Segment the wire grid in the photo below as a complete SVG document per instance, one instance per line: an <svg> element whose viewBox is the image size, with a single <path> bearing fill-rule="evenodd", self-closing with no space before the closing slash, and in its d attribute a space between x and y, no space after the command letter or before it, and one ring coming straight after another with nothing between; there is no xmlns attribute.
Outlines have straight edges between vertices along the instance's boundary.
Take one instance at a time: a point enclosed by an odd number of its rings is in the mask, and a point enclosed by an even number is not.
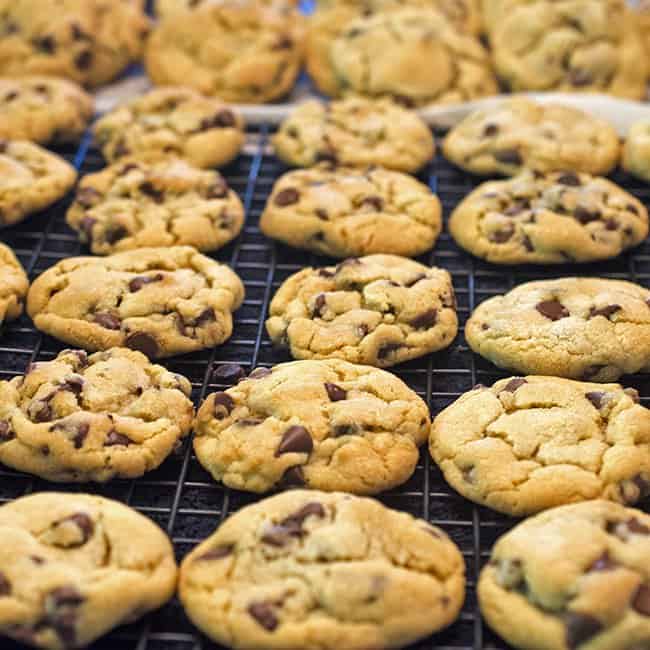
<svg viewBox="0 0 650 650"><path fill-rule="evenodd" d="M225 176L244 201L248 222L239 238L213 257L232 266L245 282L247 299L236 314L233 337L222 347L166 360L165 365L191 379L196 406L208 392L228 387L213 380L212 371L224 362L238 362L247 372L259 365L268 366L290 359L273 349L263 326L271 296L286 277L307 265L321 266L336 262L277 244L263 237L258 227L259 217L276 178L287 169L272 154L268 142L271 129L263 127L249 132L245 154L223 171ZM0 503L42 490L89 491L123 501L154 520L171 535L179 562L199 542L206 538L224 518L260 497L235 491L214 482L196 461L189 438L160 468L136 480L116 480L104 485L53 485L34 477L0 467ZM415 514L443 528L459 546L466 560L468 581L467 598L459 620L447 630L413 646L409 650L501 650L508 647L483 625L477 606L474 584L496 538L510 528L516 521L467 502L448 487L424 447L414 476L404 485L379 497L386 505ZM477 304L524 281L575 274L626 278L648 286L650 281L650 247L647 243L614 261L590 266L496 268L462 252L444 231L433 252L419 258L425 264L442 266L451 272L457 296L460 321L464 323ZM477 383L489 384L505 375L469 350L461 333L449 349L390 369L428 402L433 416ZM65 257L88 253L65 223L64 213L72 197L67 197L48 210L0 233L0 238L14 249L32 279ZM120 628L92 646L92 650L213 650L219 648L193 629L176 598L163 609L130 626ZM22 373L30 361L50 359L66 346L36 331L25 315L7 326L0 341L0 380ZM418 177L440 195L446 216L479 181L452 167L439 156ZM77 150L59 151L83 174L98 170L105 164L87 134ZM613 178L649 205L650 190L619 171ZM646 405L650 399L650 378L647 374L624 378L624 383L638 388ZM14 650L24 646L3 640L0 648Z"/></svg>

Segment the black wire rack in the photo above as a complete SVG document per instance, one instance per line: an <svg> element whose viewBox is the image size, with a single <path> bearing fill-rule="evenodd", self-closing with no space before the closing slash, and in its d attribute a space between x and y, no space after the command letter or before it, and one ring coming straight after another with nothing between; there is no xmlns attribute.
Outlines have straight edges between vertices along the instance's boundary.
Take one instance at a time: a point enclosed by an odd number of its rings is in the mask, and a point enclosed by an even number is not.
<svg viewBox="0 0 650 650"><path fill-rule="evenodd" d="M290 359L273 349L264 328L269 302L281 281L304 266L332 264L336 262L273 243L261 234L257 222L274 182L286 169L273 155L269 144L270 126L249 130L246 151L224 171L225 178L243 199L248 219L240 237L212 257L228 264L240 275L246 286L246 301L236 314L233 336L225 345L199 353L175 357L163 364L191 379L196 406L209 392L226 387L215 380L213 371L224 363L235 362L248 371L259 365L268 366ZM234 491L214 482L197 462L188 439L159 469L133 481L116 480L104 485L58 485L0 467L0 503L34 492L47 490L88 491L125 502L157 522L171 536L179 561L227 516L260 497ZM475 594L476 580L495 540L516 521L472 504L448 488L424 446L415 474L406 484L379 497L386 505L417 515L444 529L462 550L467 566L468 589L466 601L459 620L446 630L414 646L409 650L503 650L508 647L482 624ZM419 258L421 262L446 268L452 275L458 299L461 325L479 302L529 280L570 275L597 275L627 279L650 286L650 245L646 244L612 261L589 266L499 268L480 261L459 250L445 230L432 252ZM462 331L449 349L390 369L428 402L433 416L477 383L490 384L504 374L471 352L464 341ZM88 253L65 223L64 215L71 198L67 197L54 206L16 226L0 231L0 239L14 249L32 279L63 258ZM214 650L218 648L192 627L176 598L161 610L128 627L121 627L92 646L92 650ZM65 346L35 330L27 315L7 325L0 339L0 380L22 373L30 361L51 359ZM479 183L438 156L418 177L440 196L446 217L457 203ZM78 148L60 151L83 174L98 170L105 165L87 133ZM619 171L612 178L649 205L650 189ZM650 375L637 375L623 379L624 385L637 387L646 406L650 400ZM2 639L0 649L17 650L24 647Z"/></svg>

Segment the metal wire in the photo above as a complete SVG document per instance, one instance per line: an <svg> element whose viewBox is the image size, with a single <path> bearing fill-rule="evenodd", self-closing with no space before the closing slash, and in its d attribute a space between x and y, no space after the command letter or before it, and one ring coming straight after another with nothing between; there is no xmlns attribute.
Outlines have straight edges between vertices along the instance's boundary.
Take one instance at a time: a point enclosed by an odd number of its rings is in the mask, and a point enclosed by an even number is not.
<svg viewBox="0 0 650 650"><path fill-rule="evenodd" d="M221 347L164 361L167 367L190 378L196 405L209 392L226 387L213 379L213 369L225 362L239 363L245 370L290 360L274 351L263 327L268 305L276 289L287 276L307 265L323 265L335 262L272 243L259 232L258 219L275 180L286 170L271 154L267 145L269 130L264 127L249 134L248 152L223 171L230 185L240 194L247 211L247 221L242 236L212 257L231 265L246 283L246 300L236 315L233 338ZM159 523L171 536L179 560L226 517L258 497L234 491L212 481L193 455L189 439L159 469L133 481L116 480L106 485L56 485L0 467L0 503L39 490L90 491L125 502ZM495 539L516 522L464 500L448 487L424 448L415 474L405 485L379 497L385 504L418 515L445 529L462 550L467 564L468 588L466 603L458 622L445 631L414 646L410 650L462 650L503 649L507 647L484 626L479 615L474 589L478 575ZM449 269L458 297L461 324L479 302L524 281L566 275L597 275L628 279L650 286L650 248L647 244L613 261L590 266L498 268L475 259L459 250L445 231L434 250L419 261ZM477 383L489 384L504 375L469 350L461 334L448 350L409 362L392 369L427 401L434 415ZM0 238L15 250L32 279L62 258L86 253L63 220L69 197L46 211L0 233ZM176 599L161 610L128 627L122 627L92 646L92 650L214 650L218 648L193 629ZM7 325L0 341L0 380L20 374L30 361L51 359L65 346L35 330L29 319L25 316ZM437 157L419 177L440 195L446 215L478 182ZM86 136L78 149L60 152L84 174L100 169L104 163ZM619 172L613 178L647 204L650 200L650 189ZM647 374L624 378L624 385L637 387L646 406L650 398L650 378ZM0 643L2 650L24 648L3 639Z"/></svg>

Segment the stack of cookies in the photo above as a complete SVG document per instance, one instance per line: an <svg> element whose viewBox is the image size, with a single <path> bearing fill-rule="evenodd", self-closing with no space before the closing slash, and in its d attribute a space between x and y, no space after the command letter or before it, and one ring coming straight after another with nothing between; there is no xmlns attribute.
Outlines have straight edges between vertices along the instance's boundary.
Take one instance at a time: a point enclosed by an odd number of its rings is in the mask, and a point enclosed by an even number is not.
<svg viewBox="0 0 650 650"><path fill-rule="evenodd" d="M185 557L179 570L169 538L149 520L117 502L90 494L43 492L0 507L0 635L47 650L85 647L114 628L163 605L177 591L189 619L215 642L231 648L295 650L403 648L456 622L466 597L465 563L460 548L439 528L370 498L405 485L415 473L424 444L449 485L467 500L506 515L529 518L498 540L476 587L485 621L514 647L541 650L639 650L650 647L650 516L632 507L650 494L650 413L635 390L613 382L650 368L650 289L621 279L562 277L526 283L478 304L463 327L469 348L509 374L490 386L476 386L434 417L416 390L388 369L450 348L459 333L458 309L450 272L430 263L444 223L440 198L418 173L437 153L433 133L414 109L436 103L457 103L497 93L497 88L596 91L637 98L645 92L646 72L638 29L622 0L323 0L307 20L292 0L159 0L154 31L136 0L0 0L0 181L0 225L10 227L63 198L77 181L75 168L42 145L80 142L95 111L86 88L106 83L139 55L157 88L123 103L95 121L91 134L107 166L80 179L64 219L90 255L62 259L30 282L11 248L0 243L0 323L19 318L24 307L38 330L72 346L0 385L0 464L53 483L98 483L139 477L158 468L189 435L195 456L209 477L227 488L259 495L282 491L238 511ZM650 226L644 202L605 177L620 161L628 172L650 181L650 122L633 126L623 149L612 125L579 110L517 97L469 115L443 138L442 153L453 164L483 181L454 206L447 229L460 248L488 265L545 267L614 259L646 240ZM235 104L271 102L288 95L304 62L314 82L332 101L305 101L287 117L270 140L275 156L287 166L266 195L258 229L292 260L295 248L321 257L285 278L268 300L267 338L285 362L245 371L229 363L216 369L224 389L203 395L195 410L190 380L155 361L220 347L234 334L233 313L244 303L244 282L212 255L238 238L246 221L245 206L222 175L246 146L245 124ZM47 22L31 16L37 3Z"/></svg>

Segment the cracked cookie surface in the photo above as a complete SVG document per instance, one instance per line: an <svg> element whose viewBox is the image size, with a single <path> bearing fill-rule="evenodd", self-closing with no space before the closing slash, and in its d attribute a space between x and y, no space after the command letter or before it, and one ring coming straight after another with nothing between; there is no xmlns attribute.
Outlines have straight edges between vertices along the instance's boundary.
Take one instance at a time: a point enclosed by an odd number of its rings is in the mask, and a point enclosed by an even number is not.
<svg viewBox="0 0 650 650"><path fill-rule="evenodd" d="M19 79L0 78L0 138L32 141L40 144L74 142L79 140L93 115L94 109L94 99L73 82L50 77L29 76Z"/></svg>
<svg viewBox="0 0 650 650"><path fill-rule="evenodd" d="M70 344L77 345L91 351L119 347L125 347L141 351L152 359L214 347L224 342L232 334L232 312L241 305L244 295L244 287L239 277L228 267L200 254L191 247L175 246L167 248L143 248L102 258L92 257L68 258L51 267L34 281L28 294L27 310L38 329Z"/></svg>
<svg viewBox="0 0 650 650"><path fill-rule="evenodd" d="M378 165L399 171L415 172L431 159L435 150L433 137L428 127L415 113L386 100L373 101L361 98L351 98L326 104L316 101L304 102L282 123L279 130L272 140L276 155L291 166L310 167L322 161L360 167Z"/></svg>
<svg viewBox="0 0 650 650"><path fill-rule="evenodd" d="M633 124L629 130L623 147L622 166L626 171L643 180L650 183L650 120L644 119Z"/></svg>
<svg viewBox="0 0 650 650"><path fill-rule="evenodd" d="M66 214L66 222L78 232L82 242L87 243L94 254L103 255L145 247L158 246L189 245L203 251L211 251L222 247L239 234L244 222L244 208L237 194L229 188L224 178L215 170L201 170L180 159L168 159L152 163L130 159L118 162L96 173L84 176L78 186L75 200Z"/></svg>
<svg viewBox="0 0 650 650"><path fill-rule="evenodd" d="M31 142L18 140L12 141L0 140L0 226L13 225L23 220L28 216L46 208L64 196L74 183L77 177L75 169L64 159Z"/></svg>
<svg viewBox="0 0 650 650"><path fill-rule="evenodd" d="M512 179L484 183L467 196L455 209L449 221L449 232L460 246L477 256L498 264L587 262L615 257L625 250L641 243L648 235L648 213L643 204L632 195L605 178L570 172L546 173L525 171Z"/></svg>
<svg viewBox="0 0 650 650"><path fill-rule="evenodd" d="M411 107L442 103L458 103L497 93L497 84L490 65L488 54L476 37L461 33L440 13L432 9L409 8L396 11L383 12L354 20L333 40L329 49L328 60L343 91L368 97L387 97ZM434 66L423 65L423 61L436 61Z"/></svg>
<svg viewBox="0 0 650 650"><path fill-rule="evenodd" d="M554 104L539 104L524 98L513 98L494 107L479 110L471 114L450 131L443 143L444 156L458 166L478 175L498 175L512 176L527 168L543 172L566 170L596 174L607 174L618 162L620 147L618 134L609 123L571 107Z"/></svg>
<svg viewBox="0 0 650 650"><path fill-rule="evenodd" d="M647 91L646 80L648 72L643 44L636 21L623 0L506 0L489 30L489 38L496 72L503 82L514 91L535 90L539 91L598 92L633 99L645 98Z"/></svg>
<svg viewBox="0 0 650 650"><path fill-rule="evenodd" d="M52 361L31 363L24 376L0 383L0 463L57 482L104 482L114 478L134 478L158 467L190 429L193 416L193 406L189 398L191 386L188 380L148 361L141 353L122 348L115 348L89 356L83 350L65 350Z"/></svg>
<svg viewBox="0 0 650 650"><path fill-rule="evenodd" d="M144 41L149 31L149 21L141 9L133 3L110 0L0 0L0 75L19 78L29 75L56 76L73 80L85 86L98 86L111 81L129 64L141 56Z"/></svg>
<svg viewBox="0 0 650 650"><path fill-rule="evenodd" d="M0 326L6 321L14 320L21 315L25 298L29 287L29 282L26 273L11 248L0 242Z"/></svg>
<svg viewBox="0 0 650 650"><path fill-rule="evenodd" d="M460 34L477 36L480 30L480 14L476 0L362 0L335 0L326 2L319 2L315 12L310 16L307 31L305 52L307 70L319 89L324 93L331 96L339 96L344 89L336 75L329 59L332 44L348 27L351 22L363 16L367 17L399 10L406 8L433 9L441 13Z"/></svg>
<svg viewBox="0 0 650 650"><path fill-rule="evenodd" d="M465 563L456 545L439 529L408 514L389 509L375 500L340 493L294 490L244 508L224 522L217 531L189 555L181 566L180 598L190 619L210 637L232 648L291 650L353 650L401 648L454 622L464 601Z"/></svg>
<svg viewBox="0 0 650 650"><path fill-rule="evenodd" d="M326 162L313 168L290 171L277 179L260 220L260 228L265 235L282 241L292 246L339 258L376 253L389 253L408 256L418 255L432 248L442 228L441 208L439 199L428 187L408 175L378 167L359 169L348 167L334 167Z"/></svg>
<svg viewBox="0 0 650 650"><path fill-rule="evenodd" d="M297 17L289 18L273 8L252 0L240 1L227 0L219 3L206 3L191 11L172 16L161 23L148 41L145 60L147 72L153 82L159 85L185 84L207 95L215 95L226 101L241 103L268 102L286 95L292 88L300 69L302 54L302 37Z"/></svg>
<svg viewBox="0 0 650 650"><path fill-rule="evenodd" d="M472 350L499 366L522 373L558 376L589 381L614 381L624 374L636 373L650 364L650 291L630 282L596 278L562 278L522 284L506 294L491 298L480 304L466 324L465 333L467 341Z"/></svg>
<svg viewBox="0 0 650 650"><path fill-rule="evenodd" d="M526 520L498 540L492 552L491 559L481 573L478 585L478 595L481 611L488 624L507 641L517 648L543 650L630 650L646 648L650 642L650 516L638 510L605 501L593 501L553 509Z"/></svg>
<svg viewBox="0 0 650 650"><path fill-rule="evenodd" d="M0 552L0 634L45 650L85 647L118 625L133 622L149 611L159 608L172 597L176 585L177 569L170 540L157 525L134 510L118 502L94 495L43 492L17 499L0 507L0 536L3 542Z"/></svg>
<svg viewBox="0 0 650 650"><path fill-rule="evenodd" d="M127 102L102 117L94 126L95 138L105 158L110 162L132 155L141 159L158 159L172 155L182 158L199 168L206 168L223 166L235 158L243 146L245 139L243 119L234 109L216 99L205 97L189 88L170 87L157 89Z"/></svg>
<svg viewBox="0 0 650 650"><path fill-rule="evenodd" d="M512 516L526 516L558 505L600 498L631 505L650 494L650 411L639 404L638 392L615 384L593 384L554 377L528 376L500 380L491 387L480 386L465 394L436 417L431 429L430 452L450 485L466 498Z"/></svg>
<svg viewBox="0 0 650 650"><path fill-rule="evenodd" d="M266 328L273 343L278 346L288 346L293 357L300 359L340 358L350 362L385 367L413 359L449 346L457 334L458 324L454 291L449 273L439 268L430 268L413 261L391 255L374 255L356 259L349 259L335 267L307 268L289 277L281 286L271 302Z"/></svg>
<svg viewBox="0 0 650 650"><path fill-rule="evenodd" d="M273 488L300 485L329 491L340 490L361 494L373 494L401 484L413 474L418 458L418 447L427 440L430 419L426 404L396 376L373 367L356 365L339 360L306 360L277 365L271 369L259 368L234 387L208 396L198 411L195 424L194 448L200 462L215 478L230 487L256 492L266 492Z"/></svg>

